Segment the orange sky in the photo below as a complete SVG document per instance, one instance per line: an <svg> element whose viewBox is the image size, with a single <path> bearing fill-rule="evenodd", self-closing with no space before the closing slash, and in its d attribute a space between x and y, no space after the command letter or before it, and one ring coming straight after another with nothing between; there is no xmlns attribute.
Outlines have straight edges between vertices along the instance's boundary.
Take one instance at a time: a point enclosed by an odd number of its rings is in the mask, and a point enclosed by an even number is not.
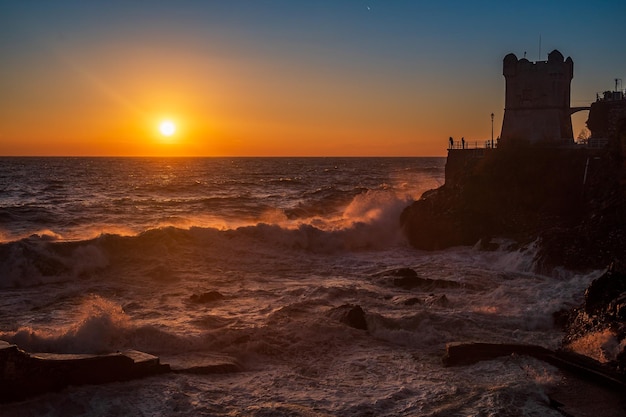
<svg viewBox="0 0 626 417"><path fill-rule="evenodd" d="M490 131L490 118L484 114L479 128L467 100L455 100L453 91L430 92L417 75L414 80L394 80L375 73L350 73L350 69L325 72L302 65L271 60L265 62L257 57L217 60L163 47L150 52L133 45L113 45L96 53L83 52L80 56L62 51L49 52L54 73L47 68L31 69L30 84L19 94L20 105L5 109L5 117L10 123L2 127L2 139L9 139L3 149L3 154L80 155L249 155L263 156L286 155L437 155L444 154L447 136L455 133L486 138ZM158 130L159 122L170 118L178 127L172 139L164 141ZM450 117L457 117L457 131L451 127ZM496 92L501 86L496 77L493 82ZM472 95L471 85L464 92Z"/></svg>
<svg viewBox="0 0 626 417"><path fill-rule="evenodd" d="M493 37L463 19L464 13L451 17L460 26L451 31L445 7L433 5L429 11L411 4L364 7L357 2L330 3L324 8L301 2L275 2L281 8L264 7L252 2L222 4L185 1L147 8L144 3L106 7L63 0L53 5L34 1L0 6L0 53L6 58L0 71L0 155L76 155L269 156L434 156L445 155L448 136L482 141L491 137L491 112L495 113L495 137L499 134L504 104L504 80L500 72L504 55L526 45L529 36ZM575 70L571 99L589 103L605 85L590 85L605 78L605 73L589 78L589 66L581 71L587 85L577 89L580 75L576 53L591 60L572 46L576 39L557 45L566 56L574 54ZM169 118L177 124L177 133L166 141L158 130L159 122ZM583 128L586 114L576 116L574 128L575 136Z"/></svg>

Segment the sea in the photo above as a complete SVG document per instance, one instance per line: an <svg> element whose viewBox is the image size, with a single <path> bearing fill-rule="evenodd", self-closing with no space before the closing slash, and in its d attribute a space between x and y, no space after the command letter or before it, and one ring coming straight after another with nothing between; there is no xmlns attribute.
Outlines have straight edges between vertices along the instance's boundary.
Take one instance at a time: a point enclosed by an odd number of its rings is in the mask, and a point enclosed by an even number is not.
<svg viewBox="0 0 626 417"><path fill-rule="evenodd" d="M429 252L411 248L401 230L400 212L427 191L443 185L446 158L36 158L0 157L0 338L29 352L106 353L131 349L150 353L183 368L210 358L227 358L238 365L237 371L205 374L169 373L125 382L71 387L18 402L0 404L0 416L542 416L563 416L551 406L546 392L562 378L557 368L530 357L512 356L465 366L445 367L441 361L448 343L470 341L529 343L557 349L563 335L554 323L553 313L580 304L586 286L604 271L582 274L561 269L544 276L535 270L536 243L521 247L501 239L496 250L485 251L479 244ZM331 312L344 305L361 306L368 329L354 328L338 320ZM396 286L390 271L406 268L435 283L422 289Z"/></svg>

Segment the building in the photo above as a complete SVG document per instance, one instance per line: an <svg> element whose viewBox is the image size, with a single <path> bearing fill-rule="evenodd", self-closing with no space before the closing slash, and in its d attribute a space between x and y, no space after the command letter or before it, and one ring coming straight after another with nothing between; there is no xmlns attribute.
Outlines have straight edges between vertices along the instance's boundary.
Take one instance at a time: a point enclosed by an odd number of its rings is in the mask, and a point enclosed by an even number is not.
<svg viewBox="0 0 626 417"><path fill-rule="evenodd" d="M592 104L587 122L587 126L591 132L591 139L595 140L599 140L611 138L617 138L620 130L625 128L626 118L626 98L623 91L619 86L622 79L615 79L615 90L611 91L605 91L602 95L598 95L596 101Z"/></svg>
<svg viewBox="0 0 626 417"><path fill-rule="evenodd" d="M503 74L506 80L505 110L499 146L506 145L519 141L538 143L560 146L574 144L571 117L572 110L570 106L571 84L573 77L573 61L569 56L566 60L558 50L554 50L548 56L548 61L531 62L525 58L519 59L512 53L505 56L503 63Z"/></svg>

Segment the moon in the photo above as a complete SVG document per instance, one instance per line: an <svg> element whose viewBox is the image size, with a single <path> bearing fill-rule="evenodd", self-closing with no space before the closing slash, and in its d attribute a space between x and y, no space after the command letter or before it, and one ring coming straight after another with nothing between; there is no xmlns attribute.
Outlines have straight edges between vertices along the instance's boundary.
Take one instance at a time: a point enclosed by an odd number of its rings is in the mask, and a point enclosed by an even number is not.
<svg viewBox="0 0 626 417"><path fill-rule="evenodd" d="M165 120L160 123L159 128L160 133L164 136L168 137L173 135L176 131L176 126L172 121L168 120Z"/></svg>

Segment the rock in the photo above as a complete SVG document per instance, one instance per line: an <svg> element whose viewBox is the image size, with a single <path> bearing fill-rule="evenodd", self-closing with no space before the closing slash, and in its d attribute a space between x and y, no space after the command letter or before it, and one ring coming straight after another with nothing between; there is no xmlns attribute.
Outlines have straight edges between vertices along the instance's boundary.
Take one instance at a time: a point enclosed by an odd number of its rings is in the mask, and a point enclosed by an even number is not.
<svg viewBox="0 0 626 417"><path fill-rule="evenodd" d="M424 291L431 291L437 288L460 288L462 285L458 282L446 280L423 278L418 276L417 272L410 268L400 268L376 274L376 276L384 278L388 281L391 281L394 286L408 290L417 288Z"/></svg>
<svg viewBox="0 0 626 417"><path fill-rule="evenodd" d="M621 152L609 149L595 150L580 148L549 148L529 146L519 146L508 149L499 148L476 158L471 152L450 151L446 165L446 183L438 189L429 191L403 211L400 217L402 228L410 244L421 250L437 250L460 245L469 246L481 242L480 248L491 250L496 247L490 244L493 238L504 238L512 240L523 246L535 241L541 242L535 262L539 272L548 273L558 266L583 271L600 268L613 259L626 260L626 222L626 188L619 181L626 172L620 164ZM581 173L586 173L586 183L581 182Z"/></svg>
<svg viewBox="0 0 626 417"><path fill-rule="evenodd" d="M217 291L208 291L210 292L205 292L201 294L194 294L190 296L189 301L193 303L202 304L209 303L224 299L223 295Z"/></svg>
<svg viewBox="0 0 626 417"><path fill-rule="evenodd" d="M200 374L217 374L239 372L243 370L243 366L234 357L208 352L197 352L191 353L187 352L183 355L179 356L169 356L164 358L171 367L172 372L177 373Z"/></svg>
<svg viewBox="0 0 626 417"><path fill-rule="evenodd" d="M607 272L592 282L585 292L584 309L589 314L604 313L608 312L607 308L610 303L618 299L626 290L626 273L614 270L614 268L610 268Z"/></svg>
<svg viewBox="0 0 626 417"><path fill-rule="evenodd" d="M558 350L554 351L537 345L498 343L486 343L473 342L469 343L450 343L446 345L446 353L442 359L445 366L452 366L469 365L480 361L496 359L503 356L518 355L524 355L533 357L551 364L559 368L572 373L579 377L610 387L622 390L626 389L626 379L607 366L582 355L564 350Z"/></svg>
<svg viewBox="0 0 626 417"><path fill-rule="evenodd" d="M365 313L363 309L358 305L346 304L332 309L327 313L329 317L356 329L364 330L368 330Z"/></svg>
<svg viewBox="0 0 626 417"><path fill-rule="evenodd" d="M621 322L626 322L626 292L623 292L609 304L608 310L613 316L617 320Z"/></svg>
<svg viewBox="0 0 626 417"><path fill-rule="evenodd" d="M0 341L0 402L16 401L47 392L60 390L70 385L99 384L117 381L122 381L169 372L170 366L161 364L159 358L142 352L132 351L102 355L76 354L26 353L15 345Z"/></svg>
<svg viewBox="0 0 626 417"><path fill-rule="evenodd" d="M419 300L421 299L415 297L411 297L403 301L403 304L407 306L410 306L422 304L422 300Z"/></svg>
<svg viewBox="0 0 626 417"><path fill-rule="evenodd" d="M471 210L465 211L461 209L462 204L457 194L444 186L438 189L410 205L402 212L400 220L405 234L411 244L418 249L427 250L438 250L461 245L474 245L483 235L482 220L482 216ZM473 218L478 215L480 219Z"/></svg>
<svg viewBox="0 0 626 417"><path fill-rule="evenodd" d="M479 361L496 359L500 357L514 355L524 355L533 357L551 364L560 369L564 376L558 384L548 387L546 394L550 400L550 405L565 415L573 417L581 416L592 416L605 417L622 416L626 410L623 400L623 393L626 388L626 383L622 377L606 367L583 356L563 351L553 351L539 346L531 345L488 343L451 343L446 346L446 353L443 358L444 366L457 366L470 365Z"/></svg>
<svg viewBox="0 0 626 417"><path fill-rule="evenodd" d="M571 313L570 309L564 308L552 313L553 322L556 327L560 329L564 329L570 319Z"/></svg>
<svg viewBox="0 0 626 417"><path fill-rule="evenodd" d="M615 339L615 345L619 346L619 350L609 355L610 365L616 370L626 375L626 350L623 345L626 340L626 274L623 270L619 270L614 266L591 283L585 293L584 301L581 306L572 310L568 316L564 327L565 335L563 339L563 346L575 346L576 342L587 337L593 338L600 334L609 334Z"/></svg>
<svg viewBox="0 0 626 417"><path fill-rule="evenodd" d="M541 359L552 353L551 351L542 347L533 345L485 343L470 342L472 343L450 343L446 345L446 352L442 360L445 366L450 366L469 365L480 361L493 359L514 354L528 355Z"/></svg>

